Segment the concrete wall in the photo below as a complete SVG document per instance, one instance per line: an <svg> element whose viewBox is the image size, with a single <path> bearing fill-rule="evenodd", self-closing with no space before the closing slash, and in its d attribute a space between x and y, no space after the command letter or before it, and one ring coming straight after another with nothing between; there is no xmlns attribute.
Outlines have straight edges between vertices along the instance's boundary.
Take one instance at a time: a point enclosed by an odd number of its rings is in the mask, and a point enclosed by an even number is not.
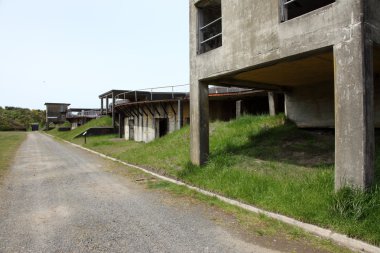
<svg viewBox="0 0 380 253"><path fill-rule="evenodd" d="M338 0L333 4L311 12L283 23L280 22L279 0L240 0L222 1L223 28L223 46L197 56L197 9L194 4L200 1L190 0L190 60L192 84L197 80L220 75L275 60L309 51L331 46L351 36L351 29L361 20L360 0Z"/></svg>
<svg viewBox="0 0 380 253"><path fill-rule="evenodd" d="M334 84L330 83L326 84L320 84L307 86L295 87L289 92L285 93L286 114L288 118L296 123L300 127L309 127L334 128Z"/></svg>
<svg viewBox="0 0 380 253"><path fill-rule="evenodd" d="M370 34L371 39L377 43L378 44L380 44L380 17L379 13L380 7L380 1L376 0L368 0L367 3L366 8L367 14L366 19L370 25L367 25L367 29Z"/></svg>
<svg viewBox="0 0 380 253"><path fill-rule="evenodd" d="M153 104L156 108L157 111L154 111L154 116L149 113L147 109L144 110L148 115L129 117L131 118L126 117L124 120L124 135L126 140L129 140L129 120L134 120L134 140L140 142L149 142L159 137L157 132L158 126L158 119L163 118L167 118L168 120L167 127L168 133L178 130L178 108L177 103L172 103L173 109L168 103L163 103L165 110L158 104ZM182 118L184 123L189 117L189 103L184 101L183 114ZM143 114L141 107L140 109L141 114ZM174 108L175 114L173 111Z"/></svg>

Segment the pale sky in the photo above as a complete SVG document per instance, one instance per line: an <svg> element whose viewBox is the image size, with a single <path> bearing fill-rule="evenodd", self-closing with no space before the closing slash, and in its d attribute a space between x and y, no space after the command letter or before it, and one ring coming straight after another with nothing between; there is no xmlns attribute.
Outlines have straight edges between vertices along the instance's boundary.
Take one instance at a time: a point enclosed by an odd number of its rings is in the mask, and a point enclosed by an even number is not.
<svg viewBox="0 0 380 253"><path fill-rule="evenodd" d="M189 79L188 0L182 0L48 0L0 0L0 106L16 106L43 110L45 102L59 102L70 103L72 107L100 107L99 95L111 89L122 89L131 90L161 86L187 84Z"/></svg>

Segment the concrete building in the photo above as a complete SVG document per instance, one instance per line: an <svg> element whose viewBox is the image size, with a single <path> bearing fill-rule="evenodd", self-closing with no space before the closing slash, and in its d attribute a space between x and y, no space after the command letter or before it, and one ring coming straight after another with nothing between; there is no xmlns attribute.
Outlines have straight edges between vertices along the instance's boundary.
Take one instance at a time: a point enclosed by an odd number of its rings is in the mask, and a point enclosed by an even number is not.
<svg viewBox="0 0 380 253"><path fill-rule="evenodd" d="M149 142L181 128L182 126L190 123L190 117L189 92L158 92L136 91L129 91L118 95L115 99L115 108L116 114L120 116L118 124L120 138L124 137L124 139L145 142ZM269 112L268 93L249 89L218 87L211 87L209 94L210 103L209 104L210 120L214 121L218 120L227 121L243 114L264 114Z"/></svg>
<svg viewBox="0 0 380 253"><path fill-rule="evenodd" d="M380 0L321 0L315 1L297 0L190 0L190 62L191 106L190 110L191 126L191 159L194 164L201 165L206 161L209 153L209 136L208 85L229 85L285 92L285 109L287 117L301 127L335 127L335 186L337 190L344 185L354 185L364 188L370 186L374 178L374 125L380 126L380 59L380 14Z"/></svg>
<svg viewBox="0 0 380 253"><path fill-rule="evenodd" d="M57 124L61 124L65 122L66 120L66 115L68 108L70 104L64 103L45 103L46 109L46 128L49 128L49 124L52 123Z"/></svg>
<svg viewBox="0 0 380 253"><path fill-rule="evenodd" d="M104 115L110 115L112 118L112 127L116 128L116 122L118 115L116 115L116 113L115 109L113 105L115 104L116 98L118 95L123 93L130 92L127 90L111 90L99 95L99 99L101 100L101 114ZM105 105L104 103L105 101Z"/></svg>
<svg viewBox="0 0 380 253"><path fill-rule="evenodd" d="M69 108L67 111L66 116L66 120L70 122L71 124L71 129L74 129L84 124L85 124L93 119L99 118L101 115L101 111L100 109L80 108Z"/></svg>

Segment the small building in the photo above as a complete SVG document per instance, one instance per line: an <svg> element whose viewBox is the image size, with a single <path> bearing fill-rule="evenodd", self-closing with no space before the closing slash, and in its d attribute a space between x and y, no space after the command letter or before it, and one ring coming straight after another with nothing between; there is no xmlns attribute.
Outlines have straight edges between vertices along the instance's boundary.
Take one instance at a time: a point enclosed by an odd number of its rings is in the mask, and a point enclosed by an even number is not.
<svg viewBox="0 0 380 253"><path fill-rule="evenodd" d="M39 129L39 123L31 123L31 130L34 131L38 131Z"/></svg>
<svg viewBox="0 0 380 253"><path fill-rule="evenodd" d="M46 109L46 127L48 130L50 123L59 124L63 124L66 120L66 114L70 105L71 104L65 103L45 103Z"/></svg>

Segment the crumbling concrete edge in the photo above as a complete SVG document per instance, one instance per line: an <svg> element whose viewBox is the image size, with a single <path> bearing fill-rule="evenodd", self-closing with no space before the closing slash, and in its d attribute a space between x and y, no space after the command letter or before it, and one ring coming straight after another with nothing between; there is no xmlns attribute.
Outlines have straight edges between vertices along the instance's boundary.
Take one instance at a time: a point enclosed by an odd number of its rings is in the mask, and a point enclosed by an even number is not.
<svg viewBox="0 0 380 253"><path fill-rule="evenodd" d="M71 145L94 154L107 159L142 171L160 179L177 185L184 186L190 189L203 194L207 196L214 197L224 202L257 214L261 214L279 221L295 226L315 235L333 241L338 244L359 252L380 253L380 248L359 240L350 238L346 235L334 232L331 230L325 229L311 224L305 223L289 217L280 214L269 212L253 206L219 195L185 183L156 173L136 165L131 164L84 147L49 134L45 133L47 135L54 138L57 138Z"/></svg>

